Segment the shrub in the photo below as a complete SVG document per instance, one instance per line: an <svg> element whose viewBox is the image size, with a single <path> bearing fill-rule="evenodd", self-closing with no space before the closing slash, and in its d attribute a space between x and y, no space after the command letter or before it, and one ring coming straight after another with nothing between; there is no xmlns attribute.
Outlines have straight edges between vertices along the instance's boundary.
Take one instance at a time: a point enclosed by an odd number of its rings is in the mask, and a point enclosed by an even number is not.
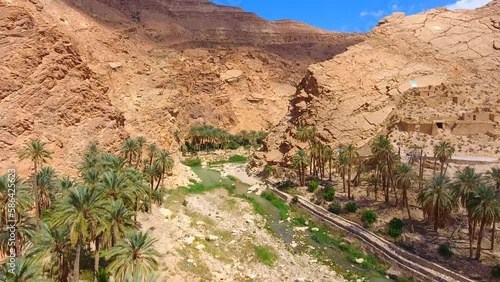
<svg viewBox="0 0 500 282"><path fill-rule="evenodd" d="M254 249L258 259L260 262L266 265L271 266L273 265L277 258L277 256L275 252L272 247L268 246L254 246Z"/></svg>
<svg viewBox="0 0 500 282"><path fill-rule="evenodd" d="M495 265L492 270L492 276L496 278L500 278L500 265Z"/></svg>
<svg viewBox="0 0 500 282"><path fill-rule="evenodd" d="M388 228L388 235L394 238L400 237L403 232L403 224L402 220L397 218L393 218L389 223Z"/></svg>
<svg viewBox="0 0 500 282"><path fill-rule="evenodd" d="M289 180L287 180L285 181L279 182L277 185L277 189L285 192L289 190L289 189L294 187L294 185L293 181Z"/></svg>
<svg viewBox="0 0 500 282"><path fill-rule="evenodd" d="M449 245L447 244L440 244L438 248L438 253L442 256L446 258L450 258L453 254L453 253Z"/></svg>
<svg viewBox="0 0 500 282"><path fill-rule="evenodd" d="M358 207L356 203L352 202L348 202L350 203L347 203L345 207L347 212L349 213L353 213L357 211Z"/></svg>
<svg viewBox="0 0 500 282"><path fill-rule="evenodd" d="M342 207L340 203L339 202L335 202L331 204L330 205L328 209L328 211L333 212L331 213L337 214L337 215L341 213L342 209Z"/></svg>
<svg viewBox="0 0 500 282"><path fill-rule="evenodd" d="M296 195L292 197L291 203L295 204L298 203L299 199L297 195Z"/></svg>
<svg viewBox="0 0 500 282"><path fill-rule="evenodd" d="M197 158L192 158L194 159L186 159L184 162L185 165L191 167L197 167L201 166L201 159Z"/></svg>
<svg viewBox="0 0 500 282"><path fill-rule="evenodd" d="M264 172L266 175L270 175L271 174L273 170L271 166L270 165L266 165L264 168Z"/></svg>
<svg viewBox="0 0 500 282"><path fill-rule="evenodd" d="M319 186L319 182L317 180L313 180L309 182L308 189L309 192L315 192L316 190Z"/></svg>
<svg viewBox="0 0 500 282"><path fill-rule="evenodd" d="M234 155L230 157L229 156L228 162L231 163L243 163L247 162L247 158L245 156L239 155Z"/></svg>
<svg viewBox="0 0 500 282"><path fill-rule="evenodd" d="M329 187L326 187L323 193L323 197L325 200L330 202L334 200L335 195L335 191L336 192L334 188L327 186Z"/></svg>
<svg viewBox="0 0 500 282"><path fill-rule="evenodd" d="M368 226L370 226L374 224L377 219L377 215L375 211L371 210L367 210L363 211L362 217L361 219L364 224Z"/></svg>

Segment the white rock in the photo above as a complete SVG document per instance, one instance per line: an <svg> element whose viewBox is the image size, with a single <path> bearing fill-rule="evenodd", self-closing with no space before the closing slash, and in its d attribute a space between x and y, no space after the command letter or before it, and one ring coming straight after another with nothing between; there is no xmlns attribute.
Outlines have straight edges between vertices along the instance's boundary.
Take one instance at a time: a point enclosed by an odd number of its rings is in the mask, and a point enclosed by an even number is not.
<svg viewBox="0 0 500 282"><path fill-rule="evenodd" d="M198 233L194 235L195 238L199 240L203 240L205 237L205 235L201 233Z"/></svg>
<svg viewBox="0 0 500 282"><path fill-rule="evenodd" d="M208 241L215 241L219 240L219 237L214 235L208 235L204 238Z"/></svg>
<svg viewBox="0 0 500 282"><path fill-rule="evenodd" d="M205 249L205 246L203 244L199 244L195 247L196 249L201 251L201 250Z"/></svg>
<svg viewBox="0 0 500 282"><path fill-rule="evenodd" d="M122 67L122 63L118 62L109 62L108 65L109 65L111 69L115 70L115 71L121 68Z"/></svg>
<svg viewBox="0 0 500 282"><path fill-rule="evenodd" d="M357 258L359 259L355 259L355 262L359 264L361 264L365 261L364 260L363 258Z"/></svg>
<svg viewBox="0 0 500 282"><path fill-rule="evenodd" d="M188 245L192 245L196 238L193 236L188 236L190 237L185 238L183 242Z"/></svg>
<svg viewBox="0 0 500 282"><path fill-rule="evenodd" d="M251 273L247 274L247 277L252 280L253 280L257 277L256 276L255 274L249 274Z"/></svg>
<svg viewBox="0 0 500 282"><path fill-rule="evenodd" d="M301 277L300 278L296 278L295 281L296 282L304 282L307 280L305 278Z"/></svg>
<svg viewBox="0 0 500 282"><path fill-rule="evenodd" d="M310 228L306 226L307 227L294 227L293 230L295 231L304 232Z"/></svg>
<svg viewBox="0 0 500 282"><path fill-rule="evenodd" d="M289 245L293 248L295 248L299 245L294 241L291 241L293 242Z"/></svg>
<svg viewBox="0 0 500 282"><path fill-rule="evenodd" d="M166 217L165 218L169 219L171 218L173 214L172 211L171 211L168 209L164 208L160 208L159 210L162 215Z"/></svg>
<svg viewBox="0 0 500 282"><path fill-rule="evenodd" d="M193 259L189 259L188 258L187 263L194 265L196 265L196 261Z"/></svg>
<svg viewBox="0 0 500 282"><path fill-rule="evenodd" d="M317 232L319 231L319 228L315 227L310 229L312 230L310 231Z"/></svg>
<svg viewBox="0 0 500 282"><path fill-rule="evenodd" d="M196 224L198 226L204 226L205 224L205 222L201 221L197 221Z"/></svg>

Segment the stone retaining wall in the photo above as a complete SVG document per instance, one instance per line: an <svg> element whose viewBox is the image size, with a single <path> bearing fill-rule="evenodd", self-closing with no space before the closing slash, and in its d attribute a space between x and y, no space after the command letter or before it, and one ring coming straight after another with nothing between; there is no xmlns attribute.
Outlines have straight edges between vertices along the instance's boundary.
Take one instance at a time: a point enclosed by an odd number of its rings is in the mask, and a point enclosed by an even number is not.
<svg viewBox="0 0 500 282"><path fill-rule="evenodd" d="M452 281L469 282L474 281L470 279L420 257L409 252L365 229L361 226L355 223L333 214L299 196L298 205L305 210L328 225L347 231L351 235L362 241L369 251L375 254L387 262L393 267L403 272L405 275L410 276L417 281L437 281L448 282ZM271 190L279 197L284 200L289 201L293 196L273 188Z"/></svg>

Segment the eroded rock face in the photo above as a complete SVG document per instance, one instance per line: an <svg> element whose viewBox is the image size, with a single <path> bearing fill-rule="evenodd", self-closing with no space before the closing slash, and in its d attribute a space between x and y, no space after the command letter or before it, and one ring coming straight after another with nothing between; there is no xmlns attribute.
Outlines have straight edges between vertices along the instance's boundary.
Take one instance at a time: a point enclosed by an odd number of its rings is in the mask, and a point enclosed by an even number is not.
<svg viewBox="0 0 500 282"><path fill-rule="evenodd" d="M235 132L242 130L264 130L278 123L286 113L289 100L295 92L295 84L303 75L309 64L344 51L346 47L361 41L365 35L332 33L289 21L269 22L239 9L214 5L207 1L168 1L152 0L138 1L72 0L58 1L0 0L2 18L0 22L0 50L4 53L0 66L0 95L2 106L7 109L0 121L2 127L10 130L0 136L1 153L0 168L19 163L17 153L28 139L39 138L51 144L49 148L57 152L51 165L75 170L82 149L90 142L95 141L114 153L123 136L144 136L149 141L171 150L176 150L179 142L172 135L178 129L185 135L192 125L210 124ZM15 106L7 105L13 101L23 101ZM20 11L24 15L18 19L15 14Z"/></svg>
<svg viewBox="0 0 500 282"><path fill-rule="evenodd" d="M254 46L293 60L304 60L310 62L324 60L344 51L346 47L359 42L365 37L360 34L348 34L327 32L302 23L286 20L271 22L264 20L253 13L249 13L234 7L216 5L206 0L144 0L139 2L135 0L97 0L111 7L125 11L149 30L150 34L170 47L187 48L211 48L215 46L231 47ZM85 1L79 0L69 0L87 10Z"/></svg>
<svg viewBox="0 0 500 282"><path fill-rule="evenodd" d="M28 10L18 7L7 6L0 2L0 70L0 107L2 111L0 118L0 169L2 174L13 167L26 171L29 162L18 162L17 155L20 149L31 139L40 139L48 144L48 148L55 152L54 157L62 172L70 172L75 168L79 153L91 142L96 142L110 149L116 148L117 142L127 134L123 129L125 121L123 114L112 106L107 95L109 88L101 82L80 56L78 50L66 36L46 25L33 19Z"/></svg>
<svg viewBox="0 0 500 282"><path fill-rule="evenodd" d="M308 74L299 85L296 96L291 102L290 117L282 123L268 139L266 148L274 161L277 151L282 152L282 161L287 162L296 150L296 146L283 146L283 144L297 144L293 137L296 127L302 125L316 125L319 139L333 146L343 143L353 143L361 147L366 146L375 135L390 132L397 121L408 118L424 120L441 117L458 118L462 112L469 112L478 107L489 108L492 114L499 114L500 64L500 52L494 47L500 40L500 31L498 27L500 8L496 0L489 5L474 11L449 11L445 9L438 9L407 17L402 13L396 13L382 20L363 43L350 47L348 51L328 61L310 65ZM464 98L459 106L451 100L455 96ZM425 95L410 95L414 89L421 89Z"/></svg>

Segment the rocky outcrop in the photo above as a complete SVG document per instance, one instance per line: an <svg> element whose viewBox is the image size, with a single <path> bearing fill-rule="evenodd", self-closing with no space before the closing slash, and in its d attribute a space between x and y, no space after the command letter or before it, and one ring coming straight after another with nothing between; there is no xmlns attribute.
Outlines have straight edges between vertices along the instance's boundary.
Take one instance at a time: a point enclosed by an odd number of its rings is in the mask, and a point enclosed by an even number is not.
<svg viewBox="0 0 500 282"><path fill-rule="evenodd" d="M500 77L497 72L500 65L500 52L493 47L500 39L498 27L500 9L497 1L493 1L490 5L474 11L437 9L420 14L406 17L403 13L396 13L383 19L364 42L351 47L345 52L328 61L311 65L307 75L298 86L295 97L291 101L289 116L275 130L267 140L266 149L274 160L278 151L282 154L281 162L287 162L297 149L297 144L293 137L296 127L303 125L316 125L319 139L333 146L343 143L353 143L364 148L375 135L394 131L396 122L407 117L418 119L458 118L461 113L471 111L476 107L486 107L498 115L500 108ZM459 106L452 101L454 96L463 97L465 102ZM415 88L421 89L424 94L412 95Z"/></svg>
<svg viewBox="0 0 500 282"><path fill-rule="evenodd" d="M25 8L7 6L0 2L0 70L0 106L2 110L0 117L0 170L4 171L11 166L25 171L30 162L18 162L17 155L24 144L31 139L40 139L48 144L49 149L55 152L54 159L60 171L71 172L76 166L79 153L92 141L111 149L116 148L117 142L127 134L123 129L125 121L123 114L112 106L107 95L109 88L101 82L80 56L78 48L65 36L49 25L35 20Z"/></svg>

